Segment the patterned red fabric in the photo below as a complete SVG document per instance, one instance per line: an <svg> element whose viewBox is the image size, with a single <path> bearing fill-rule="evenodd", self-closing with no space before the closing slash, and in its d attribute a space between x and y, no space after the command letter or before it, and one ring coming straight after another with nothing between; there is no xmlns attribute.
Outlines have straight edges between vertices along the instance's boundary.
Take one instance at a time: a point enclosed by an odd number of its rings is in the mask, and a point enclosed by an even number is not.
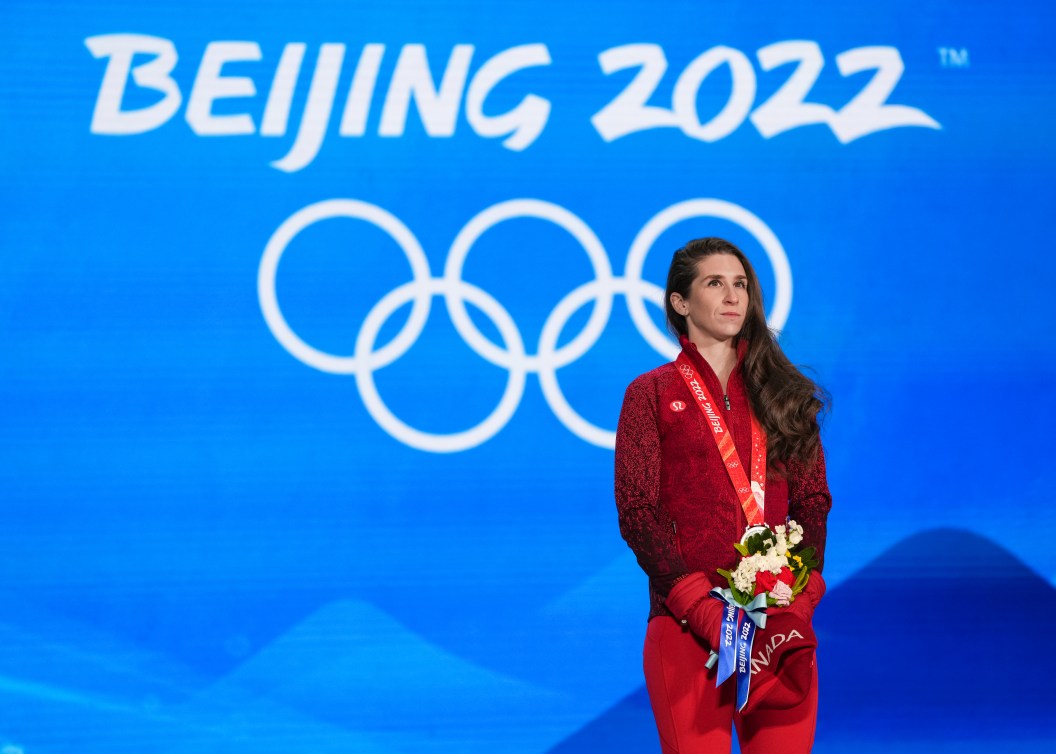
<svg viewBox="0 0 1056 754"><path fill-rule="evenodd" d="M673 364L666 364L635 379L626 391L617 431L615 459L615 494L621 532L650 580L650 617L670 614L663 602L675 581L689 573L703 572L714 586L726 586L716 569L733 567L737 559L731 543L739 541L747 522L704 417L692 402L689 390ZM831 506L822 453L810 469L800 463L790 462L785 477L768 473L764 517L771 526L784 523L787 514L804 527L804 542L817 548L819 563L823 563L827 514ZM683 347L721 410L743 463L751 456L751 434L748 402L739 364L729 378L726 394L731 408L726 410L718 377L690 341L683 339Z"/></svg>

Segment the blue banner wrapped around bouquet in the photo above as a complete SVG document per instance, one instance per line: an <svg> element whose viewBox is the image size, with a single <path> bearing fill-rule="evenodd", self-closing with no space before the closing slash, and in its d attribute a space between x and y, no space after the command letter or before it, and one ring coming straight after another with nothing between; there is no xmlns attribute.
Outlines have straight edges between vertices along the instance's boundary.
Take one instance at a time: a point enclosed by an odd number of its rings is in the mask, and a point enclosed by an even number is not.
<svg viewBox="0 0 1056 754"><path fill-rule="evenodd" d="M751 676L751 669L750 658L755 632L755 625L752 620L744 619L741 624L737 642L737 711L742 710L747 702L750 688Z"/></svg>
<svg viewBox="0 0 1056 754"><path fill-rule="evenodd" d="M725 603L718 653L713 651L707 664L710 669L718 661L717 687L737 672L737 710L742 710L748 701L751 677L751 653L756 627L765 628L766 620L766 594L759 594L747 605L739 605L730 589L713 588L709 595Z"/></svg>
<svg viewBox="0 0 1056 754"><path fill-rule="evenodd" d="M709 668L714 665L714 660L717 659L719 663L717 684L722 682L732 675L735 669L735 653L736 637L738 633L738 624L742 617L743 612L735 603L726 603L723 613L723 621L720 632L720 653L716 654L713 649L709 662Z"/></svg>

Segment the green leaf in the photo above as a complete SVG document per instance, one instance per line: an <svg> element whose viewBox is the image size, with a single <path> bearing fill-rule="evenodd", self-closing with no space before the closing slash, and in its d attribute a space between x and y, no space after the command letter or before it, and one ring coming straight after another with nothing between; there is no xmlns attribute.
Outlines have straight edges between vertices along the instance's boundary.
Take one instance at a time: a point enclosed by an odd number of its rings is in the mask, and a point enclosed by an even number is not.
<svg viewBox="0 0 1056 754"><path fill-rule="evenodd" d="M769 545L776 543L776 538L770 530L766 530L754 534L746 539L743 544L747 547L748 551L753 554L760 553L764 553Z"/></svg>
<svg viewBox="0 0 1056 754"><path fill-rule="evenodd" d="M746 557L750 555L749 549L744 545L740 543L734 543L733 546L738 553Z"/></svg>

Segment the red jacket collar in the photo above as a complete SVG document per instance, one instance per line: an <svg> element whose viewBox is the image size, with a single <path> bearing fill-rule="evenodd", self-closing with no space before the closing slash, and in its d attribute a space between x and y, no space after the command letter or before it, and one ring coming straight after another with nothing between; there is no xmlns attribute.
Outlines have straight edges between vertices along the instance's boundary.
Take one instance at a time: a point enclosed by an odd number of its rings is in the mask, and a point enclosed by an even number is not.
<svg viewBox="0 0 1056 754"><path fill-rule="evenodd" d="M696 345L685 335L680 335L679 340L682 350L686 352L695 363L707 365L706 361L700 353ZM738 338L736 344L738 360L735 368L739 368L742 364L746 355L748 344L746 340L742 338Z"/></svg>
<svg viewBox="0 0 1056 754"><path fill-rule="evenodd" d="M683 351L697 370L708 386L708 390L716 397L739 395L743 392L743 385L742 366L747 350L747 340L739 339L737 343L737 362L724 389L712 367L700 353L696 346L685 336L680 336L679 340Z"/></svg>

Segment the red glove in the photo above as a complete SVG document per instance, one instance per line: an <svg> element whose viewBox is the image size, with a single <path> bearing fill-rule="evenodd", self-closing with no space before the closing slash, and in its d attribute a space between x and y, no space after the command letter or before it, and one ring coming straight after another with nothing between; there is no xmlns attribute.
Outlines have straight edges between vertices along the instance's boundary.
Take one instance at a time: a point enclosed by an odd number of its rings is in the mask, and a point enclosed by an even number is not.
<svg viewBox="0 0 1056 754"><path fill-rule="evenodd" d="M795 597L792 603L786 609L796 614L802 622L811 625L814 610L826 591L826 585L820 572L812 571L809 576L808 581L803 591Z"/></svg>
<svg viewBox="0 0 1056 754"><path fill-rule="evenodd" d="M681 579L674 585L665 601L666 606L681 623L686 626L711 649L718 647L721 622L724 603L708 596L713 586L703 572L695 572Z"/></svg>
<svg viewBox="0 0 1056 754"><path fill-rule="evenodd" d="M809 622L805 622L791 608L768 612L765 629L756 630L752 650L752 677L749 698L741 714L746 715L757 709L787 709L795 706L803 700L812 688L814 673L816 637Z"/></svg>
<svg viewBox="0 0 1056 754"><path fill-rule="evenodd" d="M748 714L755 709L787 709L799 703L812 689L814 673L814 653L818 643L812 627L812 616L816 606L826 591L825 583L820 573L815 571L810 574L807 585L787 608L768 608L766 627L756 632L752 650L752 678L750 695L742 714Z"/></svg>

